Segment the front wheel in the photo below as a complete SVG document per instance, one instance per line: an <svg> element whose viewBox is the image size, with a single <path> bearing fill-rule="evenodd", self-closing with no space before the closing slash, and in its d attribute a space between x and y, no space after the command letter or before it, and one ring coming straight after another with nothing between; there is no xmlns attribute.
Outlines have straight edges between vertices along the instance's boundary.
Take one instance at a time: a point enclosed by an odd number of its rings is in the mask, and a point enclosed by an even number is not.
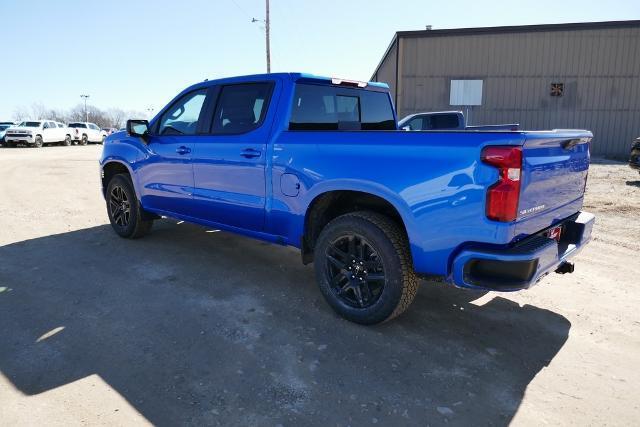
<svg viewBox="0 0 640 427"><path fill-rule="evenodd" d="M120 236L126 238L138 238L143 236L149 232L153 224L153 220L145 220L142 216L143 212L135 193L134 189L129 176L125 174L117 174L109 182L106 192L106 202L109 219L113 229Z"/></svg>
<svg viewBox="0 0 640 427"><path fill-rule="evenodd" d="M83 146L86 146L88 142L88 138L87 135L83 135L81 139L79 144Z"/></svg>
<svg viewBox="0 0 640 427"><path fill-rule="evenodd" d="M72 138L68 135L66 135L63 143L65 147L66 146L70 146L72 142L71 139Z"/></svg>
<svg viewBox="0 0 640 427"><path fill-rule="evenodd" d="M413 300L417 292L418 280L413 270L408 243L405 233L397 224L387 217L373 212L363 211L343 215L333 220L322 230L314 251L314 260L317 282L324 297L336 312L347 319L360 324L374 324L390 320L405 311Z"/></svg>
<svg viewBox="0 0 640 427"><path fill-rule="evenodd" d="M41 148L43 145L43 140L41 136L39 135L38 134L35 138L34 143L34 147L37 148Z"/></svg>

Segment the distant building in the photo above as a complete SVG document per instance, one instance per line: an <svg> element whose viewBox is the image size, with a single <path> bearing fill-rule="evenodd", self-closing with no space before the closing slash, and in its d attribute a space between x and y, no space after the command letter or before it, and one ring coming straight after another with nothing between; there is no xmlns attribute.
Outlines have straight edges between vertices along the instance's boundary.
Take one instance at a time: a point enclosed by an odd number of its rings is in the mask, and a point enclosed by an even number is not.
<svg viewBox="0 0 640 427"><path fill-rule="evenodd" d="M397 32L372 77L373 81L388 82L400 117L417 112L458 109L465 111L466 107L449 105L455 99L462 99L459 93L452 95L452 80L482 80L482 105L470 106L471 124L493 124L517 122L527 129L580 128L592 130L595 136L592 145L593 154L622 158L628 156L632 139L640 135L640 21L624 21L411 31ZM457 81L453 89L464 87Z"/></svg>

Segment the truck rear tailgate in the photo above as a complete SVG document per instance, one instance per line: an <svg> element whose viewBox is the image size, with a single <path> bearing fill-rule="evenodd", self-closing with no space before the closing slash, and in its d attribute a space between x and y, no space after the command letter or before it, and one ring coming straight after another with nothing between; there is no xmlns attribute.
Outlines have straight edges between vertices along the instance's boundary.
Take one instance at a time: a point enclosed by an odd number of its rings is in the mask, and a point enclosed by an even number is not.
<svg viewBox="0 0 640 427"><path fill-rule="evenodd" d="M520 198L514 236L517 240L550 226L578 212L582 206L589 164L589 145L593 135L588 131L566 130L555 130L540 132L526 132L522 154L523 159Z"/></svg>

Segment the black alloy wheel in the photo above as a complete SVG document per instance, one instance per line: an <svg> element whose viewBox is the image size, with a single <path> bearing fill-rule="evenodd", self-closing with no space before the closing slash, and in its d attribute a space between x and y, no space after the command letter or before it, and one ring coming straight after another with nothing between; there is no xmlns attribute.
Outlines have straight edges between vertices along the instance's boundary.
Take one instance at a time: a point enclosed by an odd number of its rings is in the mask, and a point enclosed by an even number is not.
<svg viewBox="0 0 640 427"><path fill-rule="evenodd" d="M124 189L119 185L113 185L110 191L109 198L109 202L110 215L116 224L122 227L128 227L131 215L131 203Z"/></svg>
<svg viewBox="0 0 640 427"><path fill-rule="evenodd" d="M331 221L322 229L314 248L314 263L317 283L326 301L338 314L351 321L362 324L375 324L389 320L399 315L407 309L417 293L418 279L413 269L407 236L400 224L387 216L372 211L358 211L339 216Z"/></svg>
<svg viewBox="0 0 640 427"><path fill-rule="evenodd" d="M138 238L143 236L149 232L153 223L153 219L148 213L144 212L137 198L130 176L127 174L117 174L109 180L105 194L106 203L108 216L112 227L117 234L124 238Z"/></svg>
<svg viewBox="0 0 640 427"><path fill-rule="evenodd" d="M371 307L382 295L385 285L385 274L382 262L376 250L363 236L353 233L346 233L334 240L328 245L325 253L327 270L330 278L331 289L335 296L351 307L362 308Z"/></svg>

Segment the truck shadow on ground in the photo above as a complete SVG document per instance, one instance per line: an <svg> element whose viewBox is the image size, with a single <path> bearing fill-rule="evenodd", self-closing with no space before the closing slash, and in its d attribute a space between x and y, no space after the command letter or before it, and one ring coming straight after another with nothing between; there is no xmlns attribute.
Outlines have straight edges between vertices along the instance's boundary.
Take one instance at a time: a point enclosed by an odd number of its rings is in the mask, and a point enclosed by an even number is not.
<svg viewBox="0 0 640 427"><path fill-rule="evenodd" d="M563 316L537 307L518 305L498 295L480 307L469 301L477 295L425 282L409 312L392 322L374 327L362 327L337 318L325 303L315 285L311 266L301 266L298 253L289 249L167 220L159 222L150 236L134 241L119 239L107 225L0 246L0 317L1 331L0 370L24 395L36 395L97 373L149 421L157 425L206 424L360 425L379 422L383 425L442 424L509 424L531 380L548 364L566 342L571 324Z"/></svg>

